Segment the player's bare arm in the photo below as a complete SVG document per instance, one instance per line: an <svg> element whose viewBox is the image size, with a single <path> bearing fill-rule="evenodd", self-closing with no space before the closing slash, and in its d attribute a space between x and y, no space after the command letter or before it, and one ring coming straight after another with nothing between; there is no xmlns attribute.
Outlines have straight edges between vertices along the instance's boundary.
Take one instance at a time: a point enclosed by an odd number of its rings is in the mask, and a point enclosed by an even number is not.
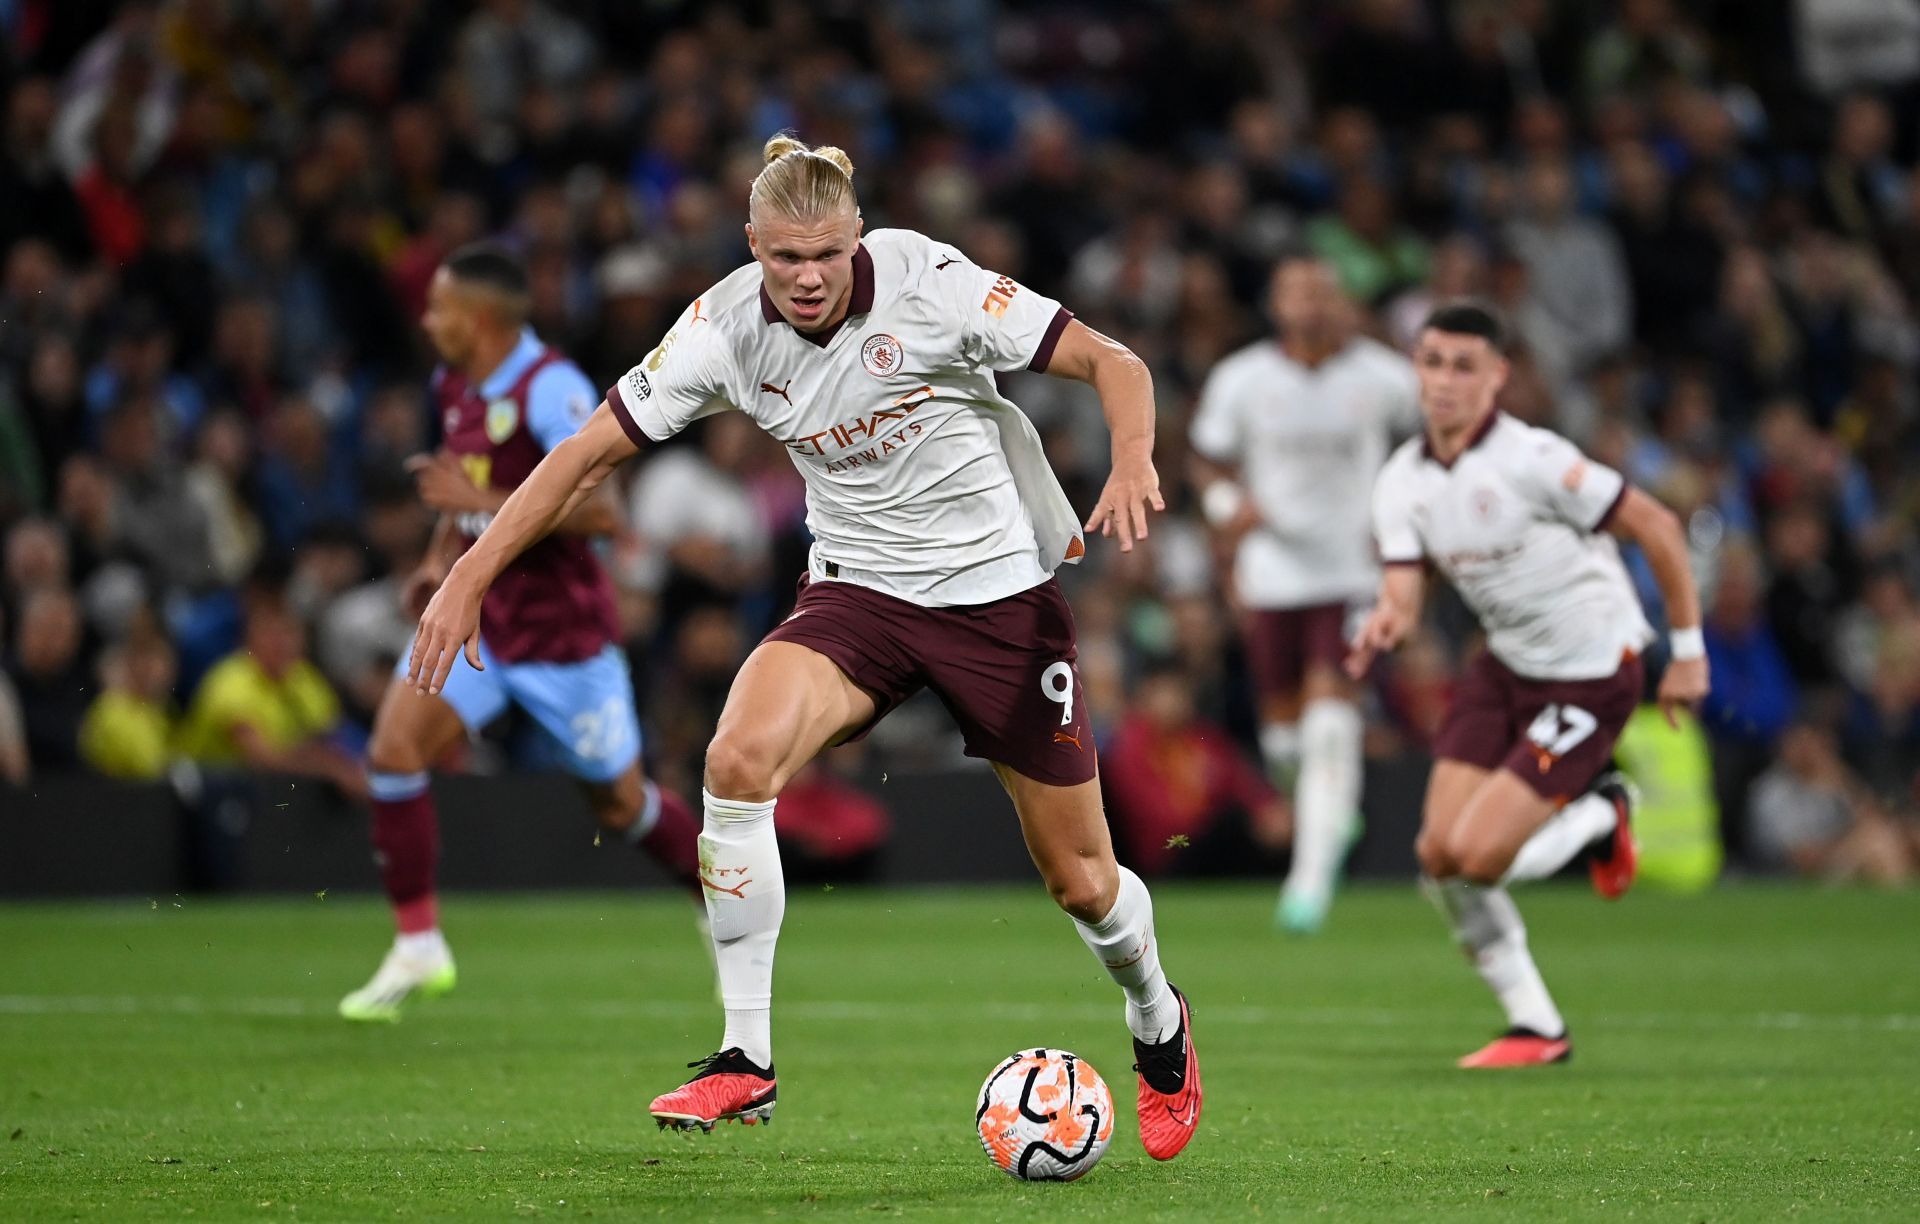
<svg viewBox="0 0 1920 1224"><path fill-rule="evenodd" d="M638 451L603 401L582 429L555 447L505 501L474 545L454 564L422 617L409 663L408 681L427 693L438 693L463 645L470 663L479 670L478 627L480 604L485 591L509 563L589 500L608 475Z"/></svg>
<svg viewBox="0 0 1920 1224"><path fill-rule="evenodd" d="M1357 633L1346 662L1346 671L1355 680L1363 679L1377 656L1397 649L1418 622L1426 587L1425 568L1418 564L1392 564L1385 569L1377 603Z"/></svg>
<svg viewBox="0 0 1920 1224"><path fill-rule="evenodd" d="M1151 376L1144 362L1127 347L1075 320L1067 325L1046 371L1050 374L1090 384L1098 394L1111 436L1112 472L1084 530L1107 536L1118 535L1122 552L1131 552L1134 539L1148 536L1148 509L1163 511L1165 507L1152 457L1155 437L1155 410Z"/></svg>
<svg viewBox="0 0 1920 1224"><path fill-rule="evenodd" d="M479 487L467 476L456 457L445 452L411 457L405 467L415 476L416 488L426 506L444 515L454 516L472 513L496 514L510 495L508 490ZM554 527L554 533L595 536L615 534L619 528L619 511L612 498L606 493L581 502Z"/></svg>
<svg viewBox="0 0 1920 1224"><path fill-rule="evenodd" d="M1640 490L1629 488L1609 527L1616 536L1640 545L1664 597L1671 629L1671 660L1659 687L1658 700L1672 726L1678 727L1680 708L1694 709L1709 694L1710 678L1701 635L1701 609L1681 522L1671 510Z"/></svg>

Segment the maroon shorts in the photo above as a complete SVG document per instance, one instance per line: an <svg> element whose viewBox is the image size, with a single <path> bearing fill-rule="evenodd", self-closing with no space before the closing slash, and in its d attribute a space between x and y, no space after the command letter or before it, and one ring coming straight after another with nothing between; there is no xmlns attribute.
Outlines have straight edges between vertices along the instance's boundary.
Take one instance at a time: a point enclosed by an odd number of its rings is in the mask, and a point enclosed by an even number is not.
<svg viewBox="0 0 1920 1224"><path fill-rule="evenodd" d="M925 686L942 699L962 731L966 754L1002 764L1036 781L1063 786L1086 782L1097 776L1095 749L1078 669L1075 623L1056 579L986 605L928 609L845 581L806 581L791 615L763 639L796 643L824 655L877 702L875 716L849 738L860 739L890 711Z"/></svg>
<svg viewBox="0 0 1920 1224"><path fill-rule="evenodd" d="M1343 602L1284 609L1258 609L1250 612L1245 623L1244 638L1256 692L1262 697L1290 697L1297 694L1308 670L1317 665L1339 669L1347 652L1345 629L1349 606Z"/></svg>
<svg viewBox="0 0 1920 1224"><path fill-rule="evenodd" d="M1543 798L1563 802L1583 792L1609 762L1616 740L1642 698L1642 663L1629 655L1614 676L1591 680L1569 681L1534 680L1518 675L1484 650L1469 663L1459 683L1434 744L1434 756L1492 770L1504 767L1515 773Z"/></svg>

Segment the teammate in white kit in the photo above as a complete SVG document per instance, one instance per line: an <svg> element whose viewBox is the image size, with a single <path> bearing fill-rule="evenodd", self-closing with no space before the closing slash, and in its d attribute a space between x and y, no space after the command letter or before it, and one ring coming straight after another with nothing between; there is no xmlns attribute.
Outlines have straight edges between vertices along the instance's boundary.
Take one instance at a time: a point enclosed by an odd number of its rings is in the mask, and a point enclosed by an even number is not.
<svg viewBox="0 0 1920 1224"><path fill-rule="evenodd" d="M1506 1035L1459 1061L1464 1067L1512 1067L1565 1061L1572 1054L1567 1029L1528 951L1525 927L1504 886L1509 882L1545 878L1590 847L1594 887L1609 899L1624 894L1634 874L1629 792L1613 774L1596 782L1643 690L1639 654L1653 637L1609 532L1641 546L1671 614L1670 664L1657 693L1671 720L1709 692L1699 602L1680 525L1673 513L1558 436L1502 415L1493 404L1507 373L1497 316L1473 303L1436 308L1419 335L1414 355L1427 434L1400 446L1379 475L1373 505L1376 539L1386 569L1377 606L1362 627L1348 661L1350 675L1363 676L1378 652L1394 650L1418 620L1429 565L1449 580L1486 630L1486 649L1469 664L1438 734L1417 847L1427 887L1508 1015Z"/></svg>
<svg viewBox="0 0 1920 1224"><path fill-rule="evenodd" d="M1271 302L1279 337L1254 343L1224 359L1208 377L1190 433L1202 478L1202 510L1235 552L1233 579L1238 601L1247 611L1242 628L1259 705L1261 752L1274 782L1294 795L1295 822L1291 865L1276 918L1288 931L1311 933L1323 923L1347 849L1359 832L1363 730L1357 685L1342 673L1350 610L1368 604L1378 583L1367 510L1370 489L1395 439L1419 428L1418 383L1406 357L1353 331L1351 307L1330 264L1305 255L1284 258L1273 271Z"/></svg>
<svg viewBox="0 0 1920 1224"><path fill-rule="evenodd" d="M706 758L701 867L726 1015L725 1036L693 1080L651 1104L661 1125L710 1128L717 1119L767 1120L776 1101L769 1021L773 957L785 896L772 816L779 791L822 747L859 737L913 691L930 686L957 717L970 754L990 760L1015 803L1029 849L1050 891L1122 990L1135 1049L1141 1136L1150 1155L1165 1160L1181 1151L1196 1128L1202 1094L1186 1002L1163 975L1146 887L1115 861L1101 803L1070 614L1052 571L1085 552L1080 526L1048 465L1032 424L995 390L993 371L1029 368L1092 384L1112 430L1113 472L1084 530L1118 535L1123 551L1147 531L1148 510L1163 508L1151 456L1155 405L1145 364L1053 302L919 234L894 230L864 235L845 154L774 137L750 196L747 237L755 259L698 298L652 352L618 381L584 429L551 452L454 568L424 615L409 668L415 683L436 690L463 647L473 663L477 607L489 581L627 458L711 412L740 410L785 444L808 485L808 523L816 541L796 611L755 650L737 676Z"/></svg>

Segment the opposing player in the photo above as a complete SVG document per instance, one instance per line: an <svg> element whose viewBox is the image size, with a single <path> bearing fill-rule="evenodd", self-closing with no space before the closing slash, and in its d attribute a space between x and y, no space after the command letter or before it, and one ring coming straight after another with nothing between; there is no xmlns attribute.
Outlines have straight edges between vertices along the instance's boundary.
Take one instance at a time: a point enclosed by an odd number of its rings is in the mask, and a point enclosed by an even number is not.
<svg viewBox="0 0 1920 1224"><path fill-rule="evenodd" d="M1417 381L1406 357L1354 331L1352 309L1331 266L1316 257L1297 255L1282 259L1273 272L1269 305L1280 330L1277 339L1259 341L1225 358L1208 377L1190 433L1200 473L1202 510L1235 554L1233 585L1246 614L1242 628L1259 705L1261 752L1275 784L1294 793L1295 823L1292 859L1276 915L1280 926L1300 934L1318 930L1325 918L1347 849L1359 832L1363 725L1357 686L1342 672L1350 611L1367 605L1378 583L1367 514L1369 491L1395 439L1418 430Z"/></svg>
<svg viewBox="0 0 1920 1224"><path fill-rule="evenodd" d="M1141 1136L1150 1155L1167 1160L1186 1146L1200 1117L1201 1087L1186 1003L1162 972L1146 886L1116 863L1103 814L1071 616L1052 571L1085 551L1080 528L1025 415L995 391L993 371L1029 368L1092 384L1111 428L1114 470L1084 530L1115 534L1127 550L1162 503L1151 455L1154 406L1145 364L1053 302L917 233L889 229L864 235L846 154L774 137L750 194L747 240L755 258L697 299L654 350L617 382L585 429L553 451L452 571L423 618L409 679L437 691L464 649L471 660L481 595L512 558L572 511L620 462L709 412L740 410L785 444L806 482L814 552L795 612L754 651L737 676L706 757L701 866L726 1014L724 1037L690 1082L651 1103L661 1125L710 1127L717 1119L765 1120L776 1103L769 1016L774 953L785 895L773 824L774 800L790 777L825 746L859 737L914 691L930 686L959 721L970 754L990 760L1012 798L1030 852L1051 893L1124 993L1137 1062Z"/></svg>
<svg viewBox="0 0 1920 1224"><path fill-rule="evenodd" d="M485 670L456 661L436 694L424 695L397 675L377 713L368 755L375 847L399 934L371 981L340 1001L340 1015L352 1020L393 1020L412 993L442 994L455 984L455 964L438 924L435 879L439 832L428 772L462 737L486 726L514 703L551 735L603 828L639 846L690 887L695 886L698 825L684 801L644 779L639 766L640 736L629 673L619 646L611 583L591 548L591 537L613 531L617 512L603 498L582 498L549 537L501 571L481 606L476 653ZM578 367L540 341L526 325L528 294L525 272L509 253L479 244L452 254L432 279L423 326L444 363L433 379L444 431L442 452L414 463L420 495L441 516L427 558L405 590L409 608L419 609L509 496L545 456L587 422L598 393Z"/></svg>
<svg viewBox="0 0 1920 1224"><path fill-rule="evenodd" d="M1635 871L1629 792L1615 775L1600 776L1643 688L1639 654L1653 637L1609 532L1643 548L1671 617L1670 663L1657 694L1670 719L1709 691L1698 598L1679 521L1671 512L1563 439L1500 414L1493 404L1507 373L1497 316L1475 303L1453 303L1434 310L1419 335L1414 355L1427 434L1400 446L1381 472L1373 501L1375 533L1386 569L1377 605L1360 630L1347 664L1351 675L1361 677L1379 652L1395 649L1419 618L1428 565L1447 577L1483 625L1487 649L1468 664L1437 738L1417 848L1427 887L1508 1016L1506 1035L1459 1061L1462 1067L1513 1067L1565 1061L1572 1054L1568 1031L1528 951L1525 928L1505 884L1547 877L1590 847L1593 885L1608 899L1625 893Z"/></svg>

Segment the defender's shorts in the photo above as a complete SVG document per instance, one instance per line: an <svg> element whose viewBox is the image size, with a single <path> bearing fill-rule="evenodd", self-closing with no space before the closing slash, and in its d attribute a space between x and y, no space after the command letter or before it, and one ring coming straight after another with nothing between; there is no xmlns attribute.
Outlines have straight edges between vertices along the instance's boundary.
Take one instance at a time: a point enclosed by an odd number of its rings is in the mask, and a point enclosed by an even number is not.
<svg viewBox="0 0 1920 1224"><path fill-rule="evenodd" d="M479 649L485 670L475 670L460 650L439 695L452 706L469 732L477 732L499 717L510 703L520 705L555 742L563 769L587 782L607 782L621 775L640 755L641 739L633 688L625 654L611 643L594 656L576 662L501 662L491 654L483 638ZM394 675L404 678L412 646L400 658Z"/></svg>
<svg viewBox="0 0 1920 1224"><path fill-rule="evenodd" d="M1434 744L1434 757L1455 760L1492 771L1503 766L1515 773L1543 798L1562 803L1582 793L1607 765L1622 729L1641 701L1643 668L1637 656L1627 656L1614 676L1591 680L1571 681L1533 680L1517 674L1483 650L1466 667Z"/></svg>
<svg viewBox="0 0 1920 1224"><path fill-rule="evenodd" d="M890 711L925 686L937 693L960 727L968 755L997 762L1041 783L1065 786L1091 781L1097 774L1096 754L1077 665L1076 627L1057 580L1051 579L1026 591L985 605L928 609L845 581L804 580L794 612L763 640L797 643L824 655L877 702L875 716L848 739L860 739Z"/></svg>
<svg viewBox="0 0 1920 1224"><path fill-rule="evenodd" d="M1248 614L1244 626L1244 641L1256 693L1262 697L1289 697L1297 695L1308 670L1317 665L1338 669L1343 665L1348 649L1346 633L1349 605L1343 602L1282 609L1254 609Z"/></svg>

